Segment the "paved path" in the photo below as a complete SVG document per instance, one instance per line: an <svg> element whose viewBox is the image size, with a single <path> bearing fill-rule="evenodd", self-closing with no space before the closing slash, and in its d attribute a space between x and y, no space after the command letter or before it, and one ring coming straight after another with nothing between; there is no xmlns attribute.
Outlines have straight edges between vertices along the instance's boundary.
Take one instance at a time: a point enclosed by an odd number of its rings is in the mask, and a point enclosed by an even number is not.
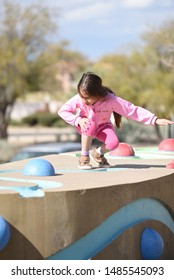
<svg viewBox="0 0 174 280"><path fill-rule="evenodd" d="M49 142L60 141L75 141L78 137L74 128L69 127L63 128L58 128L38 127L9 127L8 132L9 137L8 138L8 142L14 144L19 145L37 143L51 141Z"/></svg>

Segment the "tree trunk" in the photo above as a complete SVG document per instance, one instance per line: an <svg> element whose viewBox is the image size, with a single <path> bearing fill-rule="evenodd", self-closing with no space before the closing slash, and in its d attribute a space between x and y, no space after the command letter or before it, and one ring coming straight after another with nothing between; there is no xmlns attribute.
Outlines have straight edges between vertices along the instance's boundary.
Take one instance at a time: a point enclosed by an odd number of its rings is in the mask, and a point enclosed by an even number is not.
<svg viewBox="0 0 174 280"><path fill-rule="evenodd" d="M5 115L6 114L2 111L0 111L0 139L4 139L8 137L7 130L7 123Z"/></svg>
<svg viewBox="0 0 174 280"><path fill-rule="evenodd" d="M1 103L0 106L0 139L6 139L8 138L8 134L7 130L8 126L8 122L10 118L10 114L12 109L12 105L10 102L9 104Z"/></svg>

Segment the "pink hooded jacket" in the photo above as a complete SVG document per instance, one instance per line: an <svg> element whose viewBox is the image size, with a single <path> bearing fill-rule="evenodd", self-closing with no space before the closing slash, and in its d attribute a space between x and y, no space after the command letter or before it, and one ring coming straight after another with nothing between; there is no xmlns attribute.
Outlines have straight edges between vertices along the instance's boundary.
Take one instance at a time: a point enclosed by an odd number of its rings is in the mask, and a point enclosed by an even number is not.
<svg viewBox="0 0 174 280"><path fill-rule="evenodd" d="M104 100L98 101L92 105L86 105L82 99L79 94L77 94L66 102L62 106L58 112L59 116L63 119L69 124L78 128L78 124L81 118L87 118L95 122L97 129L101 125L108 123L112 123L110 122L112 112L116 112L120 115L138 122L141 122L147 125L154 125L157 118L154 114L147 110L141 107L133 105L133 104L125 100L110 93L108 93Z"/></svg>

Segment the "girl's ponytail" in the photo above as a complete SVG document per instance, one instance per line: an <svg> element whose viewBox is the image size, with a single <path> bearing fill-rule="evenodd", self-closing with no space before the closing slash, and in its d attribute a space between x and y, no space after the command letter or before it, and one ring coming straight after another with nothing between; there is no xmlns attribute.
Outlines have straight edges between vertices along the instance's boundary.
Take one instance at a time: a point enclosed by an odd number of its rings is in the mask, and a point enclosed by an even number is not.
<svg viewBox="0 0 174 280"><path fill-rule="evenodd" d="M122 116L119 114L115 112L113 112L114 117L116 126L118 128L122 127L121 126L121 120Z"/></svg>
<svg viewBox="0 0 174 280"><path fill-rule="evenodd" d="M113 112L115 123L116 127L119 128L121 127L121 120L122 116L116 112ZM108 92L114 95L116 94L109 88L107 87L104 87L107 91Z"/></svg>

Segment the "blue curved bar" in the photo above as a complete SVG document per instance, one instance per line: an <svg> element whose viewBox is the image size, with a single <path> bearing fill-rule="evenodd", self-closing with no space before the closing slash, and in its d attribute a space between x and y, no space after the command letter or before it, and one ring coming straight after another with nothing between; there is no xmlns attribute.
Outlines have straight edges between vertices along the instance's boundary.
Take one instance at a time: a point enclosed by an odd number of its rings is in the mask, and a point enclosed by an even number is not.
<svg viewBox="0 0 174 280"><path fill-rule="evenodd" d="M155 199L149 198L143 198L128 204L121 208L109 217L97 227L90 232L85 236L81 238L77 241L64 249L47 258L49 260L85 260L90 259L93 257L122 233L133 226L141 222L148 220L156 220L161 222L164 224L174 233L174 222L172 216L162 203Z"/></svg>

